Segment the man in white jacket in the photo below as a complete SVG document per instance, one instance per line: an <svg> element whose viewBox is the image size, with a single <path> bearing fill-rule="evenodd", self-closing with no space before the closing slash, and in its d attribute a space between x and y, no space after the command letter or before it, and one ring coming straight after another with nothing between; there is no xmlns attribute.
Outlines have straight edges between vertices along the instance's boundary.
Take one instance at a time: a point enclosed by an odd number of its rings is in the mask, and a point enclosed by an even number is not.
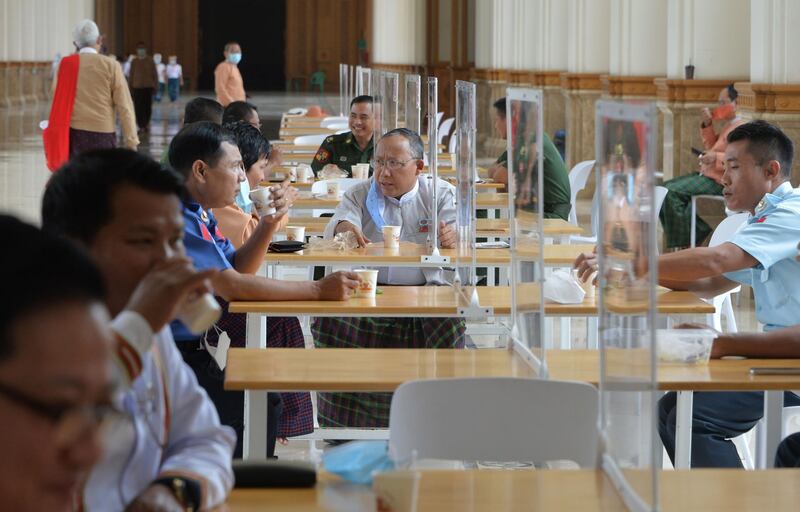
<svg viewBox="0 0 800 512"><path fill-rule="evenodd" d="M116 354L130 385L119 398L119 407L128 415L128 421L119 421L107 432L105 453L88 478L79 501L85 510L194 510L210 508L223 503L233 484L231 462L235 436L231 429L220 424L216 410L175 347L168 325L188 294L199 289L214 272L196 273L183 251L183 224L179 199L181 179L145 156L122 149L88 153L72 160L51 178L43 199L43 229L70 238L85 248L102 272L108 288L107 306L114 319L111 326L116 335Z"/></svg>
<svg viewBox="0 0 800 512"><path fill-rule="evenodd" d="M400 128L386 133L379 141L375 152L373 178L349 188L325 230L325 237L330 238L341 232L352 232L360 245L383 241L382 226L400 226L400 240L426 246L432 222L432 179L422 173L423 165L423 144L418 134L408 129ZM445 348L464 347L464 321L457 318L321 318L314 319L311 328L316 347L398 348ZM388 426L391 393L318 393L318 418L320 426L343 427L383 428ZM405 268L375 267L379 270L377 283L385 285L446 285L442 268ZM437 198L439 245L444 248L456 247L454 186L439 179Z"/></svg>

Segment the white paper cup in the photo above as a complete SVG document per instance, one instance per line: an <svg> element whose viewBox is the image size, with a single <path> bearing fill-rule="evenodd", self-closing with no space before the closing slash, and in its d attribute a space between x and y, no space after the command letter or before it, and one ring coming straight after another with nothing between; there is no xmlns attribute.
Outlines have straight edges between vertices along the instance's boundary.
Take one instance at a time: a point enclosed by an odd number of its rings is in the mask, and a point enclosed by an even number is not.
<svg viewBox="0 0 800 512"><path fill-rule="evenodd" d="M399 226L383 226L384 248L399 248L401 227Z"/></svg>
<svg viewBox="0 0 800 512"><path fill-rule="evenodd" d="M298 241L303 242L305 239L305 226L286 226L285 230L286 232L286 239L290 241Z"/></svg>
<svg viewBox="0 0 800 512"><path fill-rule="evenodd" d="M363 180L368 178L368 169L369 169L368 165L360 164L355 165L351 166L352 176L354 179L358 179Z"/></svg>
<svg viewBox="0 0 800 512"><path fill-rule="evenodd" d="M329 180L326 185L327 196L333 196L338 198L342 196L340 195L341 189L339 182L335 181Z"/></svg>
<svg viewBox="0 0 800 512"><path fill-rule="evenodd" d="M255 206L258 214L260 216L272 215L276 213L276 208L268 206L272 201L272 193L270 187L260 187L251 191L249 195Z"/></svg>
<svg viewBox="0 0 800 512"><path fill-rule="evenodd" d="M378 270L363 269L359 269L354 271L361 279L361 281L354 295L356 297L375 297L377 286Z"/></svg>
<svg viewBox="0 0 800 512"><path fill-rule="evenodd" d="M192 334L199 335L204 333L216 323L222 315L222 311L216 299L209 293L205 293L195 298L188 300L183 306L178 315L178 319L183 323Z"/></svg>
<svg viewBox="0 0 800 512"><path fill-rule="evenodd" d="M289 167L287 170L289 177L291 182L296 182L297 180L297 167Z"/></svg>
<svg viewBox="0 0 800 512"><path fill-rule="evenodd" d="M299 183L308 183L312 181L311 178L313 174L310 168L304 167L296 167L297 181Z"/></svg>

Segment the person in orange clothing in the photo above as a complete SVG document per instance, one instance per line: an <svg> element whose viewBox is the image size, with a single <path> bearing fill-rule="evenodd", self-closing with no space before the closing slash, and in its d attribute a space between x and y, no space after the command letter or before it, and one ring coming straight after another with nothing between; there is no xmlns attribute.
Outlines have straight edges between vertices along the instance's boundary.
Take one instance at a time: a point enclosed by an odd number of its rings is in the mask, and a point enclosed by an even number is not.
<svg viewBox="0 0 800 512"><path fill-rule="evenodd" d="M225 45L224 52L225 60L217 65L214 72L215 80L215 91L218 101L223 107L227 107L231 102L238 101L245 101L246 97L241 74L238 68L238 65L242 57L242 51L240 45L236 42L230 42Z"/></svg>
<svg viewBox="0 0 800 512"><path fill-rule="evenodd" d="M724 168L724 153L727 146L727 136L731 131L746 122L737 115L736 102L738 94L732 83L720 91L718 102L718 106L712 110L708 108L702 108L700 131L705 151L698 156L699 172L692 173L675 178L664 183L668 191L660 213L661 222L665 232L667 248L677 250L689 247L691 238L690 228L691 224L691 197L695 195L722 195L721 180ZM696 223L696 239L700 244L711 232L711 227L698 217ZM725 121L720 133L714 131L713 120L721 120Z"/></svg>

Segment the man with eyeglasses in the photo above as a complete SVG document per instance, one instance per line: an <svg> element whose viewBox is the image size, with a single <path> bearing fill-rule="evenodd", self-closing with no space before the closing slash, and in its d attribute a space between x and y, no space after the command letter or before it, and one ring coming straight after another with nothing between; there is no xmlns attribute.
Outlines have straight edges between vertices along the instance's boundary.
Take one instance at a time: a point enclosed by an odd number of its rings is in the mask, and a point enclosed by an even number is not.
<svg viewBox="0 0 800 512"><path fill-rule="evenodd" d="M325 238L331 238L339 233L352 232L361 247L373 242L383 243L382 227L386 225L401 226L400 241L427 244L432 215L432 180L423 175L423 142L417 133L403 127L386 133L379 141L374 162L374 175L370 180L354 185L344 195L325 231ZM316 318L312 323L312 332L316 347L381 348L451 348L464 346L464 322L456 318ZM388 424L391 393L319 393L318 398L318 418L320 426L336 427L386 428ZM384 285L442 285L447 283L442 268L396 268L378 267L378 283ZM439 243L442 248L456 247L454 186L438 179L437 205L439 222Z"/></svg>
<svg viewBox="0 0 800 512"><path fill-rule="evenodd" d="M124 420L116 421L106 433L106 452L90 474L76 502L81 510L151 510L180 511L212 508L222 503L233 485L231 462L235 439L232 429L221 425L216 410L176 348L167 324L174 318L188 295L207 291L206 281L216 275L215 271L197 272L185 255L180 198L183 190L180 178L144 155L128 150L117 149L85 153L65 164L50 180L43 196L42 217L43 230L69 239L86 250L103 275L108 291L106 304L114 319L111 325L115 335L115 350L124 370L127 390L115 400L124 414ZM42 266L64 266L63 262L48 254ZM54 326L59 335L70 326Z"/></svg>
<svg viewBox="0 0 800 512"><path fill-rule="evenodd" d="M87 257L71 244L46 235L35 228L12 217L0 216L0 230L26 251L0 251L0 280L4 288L0 308L0 451L0 498L3 510L26 511L67 511L72 509L73 499L92 466L101 456L100 426L108 416L114 387L109 368L111 341L102 278Z"/></svg>
<svg viewBox="0 0 800 512"><path fill-rule="evenodd" d="M351 131L327 137L320 146L311 164L311 168L315 175L327 179L333 178L352 177L351 166L360 163L369 163L373 156L373 138L374 123L373 100L372 96L364 95L355 97L351 102L348 124Z"/></svg>

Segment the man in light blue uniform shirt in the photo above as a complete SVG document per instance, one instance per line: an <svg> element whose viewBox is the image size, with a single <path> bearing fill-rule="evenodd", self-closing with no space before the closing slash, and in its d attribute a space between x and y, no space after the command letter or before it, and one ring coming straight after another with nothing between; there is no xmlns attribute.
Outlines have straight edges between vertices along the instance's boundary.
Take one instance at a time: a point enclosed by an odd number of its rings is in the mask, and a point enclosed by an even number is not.
<svg viewBox="0 0 800 512"><path fill-rule="evenodd" d="M737 127L729 134L722 180L724 199L729 210L751 212L748 222L727 242L714 247L700 247L662 255L658 261L659 284L677 290L688 290L711 297L732 289L740 283L753 286L757 318L770 333L738 336L723 335L714 342L712 357L727 355L775 357L792 350L792 342L785 340L800 329L800 264L795 260L800 233L800 189L793 189L789 181L794 150L791 140L778 128L763 121L754 121ZM738 452L730 440L752 429L763 416L763 392L695 392L693 402L692 467L742 467ZM674 464L675 441L676 393L668 393L659 401L659 433L667 451ZM574 264L585 279L596 269L596 255L584 254ZM794 393L786 392L785 405L800 405L800 399Z"/></svg>
<svg viewBox="0 0 800 512"><path fill-rule="evenodd" d="M767 332L800 324L800 264L795 258L800 237L800 189L794 189L789 182L793 153L793 143L778 128L763 121L755 121L738 127L729 135L725 158L726 167L723 177L723 194L729 209L752 213L746 224L727 242L716 247L691 249L661 256L659 260L659 279L662 284L674 288L715 293L732 287L739 283L753 286L757 318ZM692 467L742 467L738 452L730 440L752 429L763 415L763 392L758 392L694 393L692 448ZM674 463L676 393L668 393L659 403L659 433ZM800 399L794 393L786 392L785 405L800 405Z"/></svg>

